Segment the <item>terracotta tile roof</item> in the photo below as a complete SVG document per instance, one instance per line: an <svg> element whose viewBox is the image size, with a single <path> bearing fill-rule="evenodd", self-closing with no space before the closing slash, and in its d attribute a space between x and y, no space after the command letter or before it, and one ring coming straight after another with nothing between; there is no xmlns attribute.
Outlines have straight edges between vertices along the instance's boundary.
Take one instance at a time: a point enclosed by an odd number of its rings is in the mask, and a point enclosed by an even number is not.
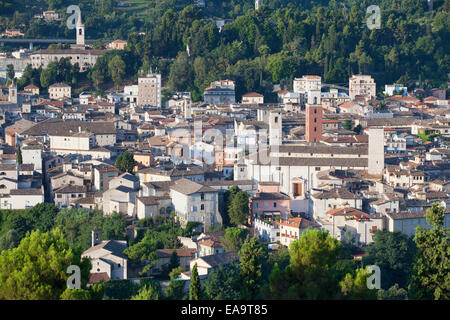
<svg viewBox="0 0 450 320"><path fill-rule="evenodd" d="M51 85L50 84L49 88L65 88L69 87L70 89L70 86L64 83L55 83Z"/></svg>
<svg viewBox="0 0 450 320"><path fill-rule="evenodd" d="M181 249L160 249L156 250L156 255L157 253L158 258L170 258L173 252L174 251L175 251L178 257L194 257L197 251L198 250L194 249L183 248Z"/></svg>
<svg viewBox="0 0 450 320"><path fill-rule="evenodd" d="M221 248L222 246L221 242L219 240L213 239L203 239L199 241L198 240L198 244L202 246L205 246L213 248Z"/></svg>
<svg viewBox="0 0 450 320"><path fill-rule="evenodd" d="M110 279L107 273L106 272L102 272L98 273L91 273L90 276L88 284L94 284L99 283L103 280L105 282L109 281Z"/></svg>
<svg viewBox="0 0 450 320"><path fill-rule="evenodd" d="M263 97L263 95L256 92L249 92L251 93L247 93L242 96L243 97Z"/></svg>
<svg viewBox="0 0 450 320"><path fill-rule="evenodd" d="M321 226L316 223L311 221L304 218L291 218L287 220L281 222L278 224L290 227L293 227L298 229L302 229L310 227L319 227Z"/></svg>
<svg viewBox="0 0 450 320"><path fill-rule="evenodd" d="M325 213L332 215L333 216L345 216L350 217L359 221L362 220L366 220L370 219L370 215L357 209L349 207L347 208L348 207L344 208L340 208L331 210L329 210Z"/></svg>
<svg viewBox="0 0 450 320"><path fill-rule="evenodd" d="M50 119L38 123L30 128L26 130L21 134L26 135L38 136L49 135L61 135L69 133L70 131L75 132L79 132L79 127L81 127L81 131L88 131L94 134L116 134L116 129L113 122L107 121L103 121L89 122L74 120Z"/></svg>
<svg viewBox="0 0 450 320"><path fill-rule="evenodd" d="M279 192L270 192L272 193L264 192L258 192L260 193L256 193L252 198L252 200L290 200L290 197Z"/></svg>

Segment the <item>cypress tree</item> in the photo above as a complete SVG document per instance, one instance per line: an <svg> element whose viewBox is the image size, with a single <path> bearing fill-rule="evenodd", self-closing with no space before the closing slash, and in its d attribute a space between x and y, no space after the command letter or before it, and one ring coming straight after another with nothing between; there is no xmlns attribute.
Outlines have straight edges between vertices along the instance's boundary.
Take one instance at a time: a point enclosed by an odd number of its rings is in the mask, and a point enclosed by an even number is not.
<svg viewBox="0 0 450 320"><path fill-rule="evenodd" d="M189 299L192 300L200 300L201 292L201 285L197 269L197 264L195 264L192 270L190 285L189 290Z"/></svg>
<svg viewBox="0 0 450 320"><path fill-rule="evenodd" d="M22 154L20 146L17 146L16 153L16 160L17 164L21 165L23 163Z"/></svg>

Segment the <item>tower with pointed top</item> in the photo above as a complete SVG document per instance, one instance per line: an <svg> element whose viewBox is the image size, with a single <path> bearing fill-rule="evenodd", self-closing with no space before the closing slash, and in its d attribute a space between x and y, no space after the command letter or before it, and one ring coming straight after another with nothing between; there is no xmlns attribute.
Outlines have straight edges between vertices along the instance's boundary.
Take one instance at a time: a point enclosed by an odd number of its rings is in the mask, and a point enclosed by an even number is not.
<svg viewBox="0 0 450 320"><path fill-rule="evenodd" d="M77 46L84 46L85 44L85 28L83 23L82 22L81 14L79 14L78 17L76 25L76 42Z"/></svg>

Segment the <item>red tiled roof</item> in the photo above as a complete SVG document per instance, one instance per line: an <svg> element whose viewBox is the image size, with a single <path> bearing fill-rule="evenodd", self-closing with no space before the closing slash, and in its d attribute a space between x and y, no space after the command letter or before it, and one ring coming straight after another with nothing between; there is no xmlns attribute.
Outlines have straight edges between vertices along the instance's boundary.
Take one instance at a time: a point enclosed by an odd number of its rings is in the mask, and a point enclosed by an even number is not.
<svg viewBox="0 0 450 320"><path fill-rule="evenodd" d="M94 284L101 282L102 280L105 282L109 281L110 279L107 273L105 272L102 272L98 273L91 273L90 275L89 282L87 283Z"/></svg>
<svg viewBox="0 0 450 320"><path fill-rule="evenodd" d="M249 93L245 94L241 97L263 97L263 95L256 92L251 92Z"/></svg>
<svg viewBox="0 0 450 320"><path fill-rule="evenodd" d="M195 249L183 248L181 249L160 249L156 250L156 252L159 257L169 257L172 255L173 251L176 251L178 257L191 257L198 251Z"/></svg>
<svg viewBox="0 0 450 320"><path fill-rule="evenodd" d="M329 210L325 213L332 215L333 216L348 216L353 218L357 220L365 220L370 218L370 216L366 213L354 208L348 207L350 208L341 208Z"/></svg>

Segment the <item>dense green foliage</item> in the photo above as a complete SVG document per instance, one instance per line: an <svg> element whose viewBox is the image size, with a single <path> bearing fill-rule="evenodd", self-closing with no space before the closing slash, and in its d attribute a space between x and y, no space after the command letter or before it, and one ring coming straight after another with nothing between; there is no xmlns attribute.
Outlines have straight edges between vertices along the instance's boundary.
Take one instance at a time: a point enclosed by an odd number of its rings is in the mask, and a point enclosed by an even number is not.
<svg viewBox="0 0 450 320"><path fill-rule="evenodd" d="M197 269L197 264L195 264L191 272L191 276L189 288L189 300L200 300L202 296L202 289L199 276Z"/></svg>
<svg viewBox="0 0 450 320"><path fill-rule="evenodd" d="M128 300L135 296L139 294L140 286L129 280L110 280L104 284L104 299L111 300Z"/></svg>
<svg viewBox="0 0 450 320"><path fill-rule="evenodd" d="M115 167L121 171L123 172L127 172L131 173L132 172L135 165L135 161L133 157L133 154L129 152L122 152L117 158L115 163Z"/></svg>
<svg viewBox="0 0 450 320"><path fill-rule="evenodd" d="M408 298L408 294L407 290L404 289L399 287L397 283L395 285L391 287L387 290L380 289L378 292L378 299L381 300L407 300Z"/></svg>
<svg viewBox="0 0 450 320"><path fill-rule="evenodd" d="M368 289L367 284L367 278L371 275L363 269L357 269L354 276L350 273L347 273L344 278L339 284L344 299L355 300L373 300L377 299L377 290Z"/></svg>
<svg viewBox="0 0 450 320"><path fill-rule="evenodd" d="M418 250L414 263L410 286L409 289L412 299L425 299L446 300L450 299L450 242L449 237L450 229L444 226L445 213L444 215L445 208L439 206L439 203L434 203L425 216L431 228L425 229L418 225L414 239Z"/></svg>
<svg viewBox="0 0 450 320"><path fill-rule="evenodd" d="M249 218L250 213L249 206L249 194L244 191L239 191L239 192L231 196L231 200L228 209L228 214L230 219L230 223L236 225L241 225L246 224Z"/></svg>
<svg viewBox="0 0 450 320"><path fill-rule="evenodd" d="M184 293L184 289L186 284L186 280L172 280L169 285L166 288L163 295L164 299L171 300L184 300L187 298Z"/></svg>
<svg viewBox="0 0 450 320"><path fill-rule="evenodd" d="M380 287L387 290L397 283L400 288L407 289L412 267L413 261L416 250L414 242L402 233L398 232L378 231L374 234L374 243L366 249L367 255L363 260L365 265L375 265L379 266L382 274Z"/></svg>
<svg viewBox="0 0 450 320"><path fill-rule="evenodd" d="M10 247L15 247L21 239L25 237L26 233L33 230L39 230L44 233L55 227L59 228L71 247L83 250L88 249L91 245L91 234L92 230L98 228L102 230L102 235L103 239L114 240L124 240L126 223L125 218L116 212L109 216L104 216L101 211L89 211L82 209L77 209L67 208L60 210L52 203L40 203L32 208L21 210L0 210L0 252L4 245Z"/></svg>
<svg viewBox="0 0 450 320"><path fill-rule="evenodd" d="M241 248L247 237L248 233L249 233L247 229L243 229L235 227L231 227L227 228L224 236L222 240L222 244L225 250L228 251L234 251L238 252Z"/></svg>
<svg viewBox="0 0 450 320"><path fill-rule="evenodd" d="M59 299L67 287L66 283L69 276L66 272L67 268L71 265L76 265L80 267L81 271L81 284L84 288L87 282L91 266L88 259L80 260L80 254L70 248L68 243L63 239L63 235L60 230L56 229L45 233L38 231L34 231L27 235L21 242L17 248L2 251L0 255L0 299L12 299L39 300L43 299L52 300ZM67 299L67 293L62 297Z"/></svg>
<svg viewBox="0 0 450 320"><path fill-rule="evenodd" d="M262 270L263 264L267 257L267 248L263 245L259 243L256 237L250 238L249 235L239 252L239 262L238 267L240 271L239 276L239 280L241 299L252 300L259 297L260 289L263 284L262 275Z"/></svg>
<svg viewBox="0 0 450 320"><path fill-rule="evenodd" d="M153 218L147 218L138 222L138 234L136 238L124 252L128 257L133 265L141 269L140 273L145 274L157 263L156 249L176 249L181 247L181 244L177 237L182 235L187 236L189 235L178 223L174 221L173 217L169 218L164 218L160 216ZM163 272L167 276L172 269L167 269ZM175 264L173 260L171 263Z"/></svg>
<svg viewBox="0 0 450 320"><path fill-rule="evenodd" d="M65 208L58 213L55 219L55 225L61 229L65 237L71 246L77 248L84 250L88 249L91 245L92 240L91 235L93 229L102 229L102 238L109 240L126 240L125 231L126 222L125 219L121 214L115 213L109 216L104 216L102 212L98 211L91 212L83 209L73 209Z"/></svg>
<svg viewBox="0 0 450 320"><path fill-rule="evenodd" d="M161 287L158 282L151 280L146 284L141 283L141 287L138 292L138 294L132 297L131 300L158 300L162 296Z"/></svg>
<svg viewBox="0 0 450 320"><path fill-rule="evenodd" d="M235 265L231 265L227 266L220 265L218 269L212 271L204 282L204 286L205 298L209 300L236 300L240 299L239 271L239 270Z"/></svg>

